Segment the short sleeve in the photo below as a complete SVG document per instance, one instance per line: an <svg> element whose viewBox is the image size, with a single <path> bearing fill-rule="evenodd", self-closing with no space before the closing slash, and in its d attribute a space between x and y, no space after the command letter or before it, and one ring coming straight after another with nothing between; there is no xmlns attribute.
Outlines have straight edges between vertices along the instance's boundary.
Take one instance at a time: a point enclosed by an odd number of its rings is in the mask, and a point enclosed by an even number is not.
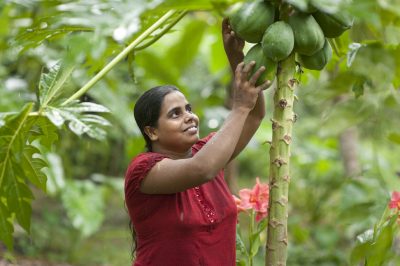
<svg viewBox="0 0 400 266"><path fill-rule="evenodd" d="M127 169L125 176L125 193L127 197L129 194L134 193L140 188L140 184L143 179L157 162L162 160L167 157L161 154L155 153L142 153L133 159Z"/></svg>

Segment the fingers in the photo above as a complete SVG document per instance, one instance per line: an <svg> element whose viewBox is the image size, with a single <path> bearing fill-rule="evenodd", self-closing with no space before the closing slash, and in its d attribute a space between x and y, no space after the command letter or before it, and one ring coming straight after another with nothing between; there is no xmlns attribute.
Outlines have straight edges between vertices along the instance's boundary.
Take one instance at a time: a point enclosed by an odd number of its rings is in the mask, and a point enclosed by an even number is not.
<svg viewBox="0 0 400 266"><path fill-rule="evenodd" d="M242 79L242 75L243 69L245 65L244 62L242 62L238 64L235 70L235 78L236 82L240 82Z"/></svg>
<svg viewBox="0 0 400 266"><path fill-rule="evenodd" d="M231 31L231 27L229 23L229 19L228 18L224 18L222 22L222 29L223 33L228 34L230 34L232 30Z"/></svg>
<svg viewBox="0 0 400 266"><path fill-rule="evenodd" d="M255 61L252 61L248 64L244 66L246 67L244 67L242 72L244 73L243 77L247 79L248 79L249 75L256 63Z"/></svg>
<svg viewBox="0 0 400 266"><path fill-rule="evenodd" d="M269 88L271 86L272 82L269 80L266 81L262 84L259 86L258 86L261 90L265 90Z"/></svg>
<svg viewBox="0 0 400 266"><path fill-rule="evenodd" d="M252 84L256 84L257 81L263 72L265 71L265 67L263 66L261 66L252 76L249 81Z"/></svg>

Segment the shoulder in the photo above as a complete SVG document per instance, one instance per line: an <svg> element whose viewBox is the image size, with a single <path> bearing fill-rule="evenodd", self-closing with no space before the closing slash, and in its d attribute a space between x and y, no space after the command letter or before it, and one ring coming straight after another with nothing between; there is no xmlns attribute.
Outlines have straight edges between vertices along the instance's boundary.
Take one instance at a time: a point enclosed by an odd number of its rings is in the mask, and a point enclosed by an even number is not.
<svg viewBox="0 0 400 266"><path fill-rule="evenodd" d="M212 132L205 137L201 139L193 145L192 150L196 152L202 148L216 133L217 132Z"/></svg>
<svg viewBox="0 0 400 266"><path fill-rule="evenodd" d="M129 165L125 174L125 190L131 190L136 191L139 187L141 181L148 173L155 164L165 158L168 158L168 156L158 153L150 152L146 152L138 155L132 159Z"/></svg>

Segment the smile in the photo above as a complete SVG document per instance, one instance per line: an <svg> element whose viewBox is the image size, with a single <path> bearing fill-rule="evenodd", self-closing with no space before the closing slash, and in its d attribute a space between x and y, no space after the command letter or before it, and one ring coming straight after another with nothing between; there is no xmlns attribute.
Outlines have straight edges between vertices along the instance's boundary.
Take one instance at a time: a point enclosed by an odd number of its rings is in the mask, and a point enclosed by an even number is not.
<svg viewBox="0 0 400 266"><path fill-rule="evenodd" d="M185 132L189 131L190 132L197 132L197 126L193 126L189 127L183 131Z"/></svg>

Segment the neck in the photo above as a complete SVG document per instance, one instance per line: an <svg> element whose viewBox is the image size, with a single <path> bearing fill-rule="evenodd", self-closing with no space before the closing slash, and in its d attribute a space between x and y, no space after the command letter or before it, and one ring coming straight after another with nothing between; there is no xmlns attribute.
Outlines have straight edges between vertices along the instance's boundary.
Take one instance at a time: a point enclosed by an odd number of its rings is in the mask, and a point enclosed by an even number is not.
<svg viewBox="0 0 400 266"><path fill-rule="evenodd" d="M173 159L183 159L192 157L192 152L191 148L185 151L181 151L171 150L167 148L161 147L160 147L157 145L153 145L152 150L154 152L166 155L170 158Z"/></svg>

